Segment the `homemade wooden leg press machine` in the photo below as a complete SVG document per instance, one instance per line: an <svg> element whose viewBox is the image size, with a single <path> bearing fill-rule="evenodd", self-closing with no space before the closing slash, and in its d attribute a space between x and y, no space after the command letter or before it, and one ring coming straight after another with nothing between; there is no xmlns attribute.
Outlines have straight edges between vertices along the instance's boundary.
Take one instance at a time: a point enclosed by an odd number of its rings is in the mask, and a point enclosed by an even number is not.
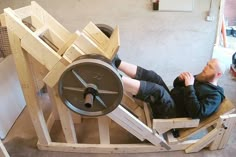
<svg viewBox="0 0 236 157"><path fill-rule="evenodd" d="M4 10L4 17L2 21L7 27L11 47L27 106L29 112L38 137L38 148L42 150L70 152L95 153L136 153L183 150L187 153L197 152L206 147L212 150L221 149L225 147L235 126L236 118L236 114L231 114L234 110L234 105L227 99L222 103L218 111L212 116L201 122L197 119L184 118L168 119L150 119L150 115L148 105L142 102L138 102L123 92L123 87L120 76L117 71L111 64L111 60L116 54L120 45L119 32L118 26L114 29L110 37L107 37L101 29L91 22L80 32L71 33L67 30L34 1L31 5L14 10L8 8ZM75 123L83 123L83 118L97 118L100 144L79 143L77 137L75 129ZM55 108L46 121L43 115L43 112L38 100L36 85L38 77L34 77L36 69L32 69L32 62L36 62L40 63L39 72L48 88L49 97ZM141 141L135 144L112 144L110 141L109 125L111 125L110 119L122 127ZM56 142L51 140L50 131L56 119L60 121L66 142ZM210 131L198 139L190 139L193 136L204 129ZM175 138L170 130L176 128L180 128L179 137Z"/></svg>

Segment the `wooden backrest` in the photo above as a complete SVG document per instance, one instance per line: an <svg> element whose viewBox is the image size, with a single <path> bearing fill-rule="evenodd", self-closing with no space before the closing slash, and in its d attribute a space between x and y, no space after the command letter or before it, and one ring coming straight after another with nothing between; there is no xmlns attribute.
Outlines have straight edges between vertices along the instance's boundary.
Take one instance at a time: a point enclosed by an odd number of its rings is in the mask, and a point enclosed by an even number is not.
<svg viewBox="0 0 236 157"><path fill-rule="evenodd" d="M226 99L221 103L221 104L219 108L213 115L208 118L207 118L200 122L198 127L189 129L181 129L180 132L180 137L177 138L179 139L177 140L182 141L186 139L192 135L195 134L203 129L204 129L216 123L220 116L223 115L232 113L235 109L235 107L230 100Z"/></svg>

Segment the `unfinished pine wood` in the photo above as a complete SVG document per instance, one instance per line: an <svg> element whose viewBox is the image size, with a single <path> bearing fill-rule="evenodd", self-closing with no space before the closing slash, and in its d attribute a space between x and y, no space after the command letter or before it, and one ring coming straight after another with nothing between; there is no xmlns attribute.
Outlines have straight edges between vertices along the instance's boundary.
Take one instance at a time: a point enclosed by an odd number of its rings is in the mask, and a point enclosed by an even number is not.
<svg viewBox="0 0 236 157"><path fill-rule="evenodd" d="M66 51L63 56L69 63L71 63L77 59L79 57L83 55L85 55L85 53L76 46L73 44L66 50Z"/></svg>
<svg viewBox="0 0 236 157"><path fill-rule="evenodd" d="M57 108L59 115L63 131L67 143L77 143L77 139L75 129L70 110L66 107L60 99L58 93L58 91L56 87L54 87L53 90L53 92L56 104L57 104Z"/></svg>
<svg viewBox="0 0 236 157"><path fill-rule="evenodd" d="M43 114L42 110L39 105L37 97L36 92L35 86L33 80L32 73L29 67L30 67L26 52L21 48L21 43L19 38L13 33L11 29L8 29L8 34L11 47L13 56L15 61L16 67L23 92L26 102L28 110L38 137L40 143L48 145L51 140ZM9 24L7 19L6 22L7 26L11 24L10 23Z"/></svg>
<svg viewBox="0 0 236 157"><path fill-rule="evenodd" d="M146 139L150 142L155 145L162 145L166 149L170 149L170 148L164 139L157 134L155 133L148 127L130 113L124 109L120 104L115 110L108 114L108 115L112 120L116 122L123 127L128 130L127 128L129 128L123 124L126 124L137 133L141 136L137 137L140 138ZM130 130L132 132L129 132L133 134L134 133ZM121 121L122 123L119 122Z"/></svg>
<svg viewBox="0 0 236 157"><path fill-rule="evenodd" d="M174 137L172 132L170 131L168 132L167 133L167 140L168 144L173 145L174 144L178 144L179 143L177 139L177 138Z"/></svg>
<svg viewBox="0 0 236 157"><path fill-rule="evenodd" d="M236 114L230 114L228 118L229 118L229 120L228 124L223 127L227 127L227 129L226 129L219 145L218 149L222 149L225 148L226 144L227 144L231 134L233 133L231 132L235 129L236 123ZM226 117L221 117L224 118Z"/></svg>
<svg viewBox="0 0 236 157"><path fill-rule="evenodd" d="M32 70L34 80L36 89L38 93L44 86L46 84L43 82L43 78L47 75L48 71L45 66L41 65L36 59L27 53L27 57L29 58L30 66Z"/></svg>
<svg viewBox="0 0 236 157"><path fill-rule="evenodd" d="M142 104L144 105L144 111L146 119L147 126L151 128L152 128L152 116L150 112L152 110L149 108L147 103Z"/></svg>
<svg viewBox="0 0 236 157"><path fill-rule="evenodd" d="M21 43L22 48L23 48L39 62L43 65L49 70L51 70L56 63L61 59L61 56L56 53L50 46L43 41L36 35L32 33L29 33L22 38Z"/></svg>
<svg viewBox="0 0 236 157"><path fill-rule="evenodd" d="M105 53L106 55L105 56L110 59L112 60L117 53L119 49L120 45L120 41L119 30L118 26L116 26L110 38L108 47L106 48Z"/></svg>
<svg viewBox="0 0 236 157"><path fill-rule="evenodd" d="M106 50L107 47L109 43L109 38L96 26L93 22L89 22L88 26L87 24L86 26L83 30L82 32L90 38L94 43L100 47L103 51Z"/></svg>
<svg viewBox="0 0 236 157"><path fill-rule="evenodd" d="M162 134L170 130L170 129L177 128L188 128L197 127L199 124L199 119L183 118L175 118L171 119L153 119L153 129L157 130L159 134Z"/></svg>
<svg viewBox="0 0 236 157"><path fill-rule="evenodd" d="M47 74L43 80L48 86L52 88L53 87L56 85L60 77L68 65L78 58L79 56L84 55L84 52L83 52L78 48L74 45L71 45L64 54L62 58L58 61L48 74Z"/></svg>
<svg viewBox="0 0 236 157"><path fill-rule="evenodd" d="M8 153L1 140L0 141L0 157L10 157Z"/></svg>
<svg viewBox="0 0 236 157"><path fill-rule="evenodd" d="M0 26L6 26L4 13L3 13L1 14L0 15Z"/></svg>
<svg viewBox="0 0 236 157"><path fill-rule="evenodd" d="M229 120L228 115L223 115L225 116L220 116L220 117L217 123L215 128L219 129L218 130L218 132L214 140L210 145L209 149L212 150L217 150L219 146L225 131L225 129L222 125L228 126L230 121L230 118Z"/></svg>
<svg viewBox="0 0 236 157"><path fill-rule="evenodd" d="M109 121L110 119L106 116L102 116L97 118L98 120L99 134L100 140L100 144L110 144L110 138L109 125Z"/></svg>
<svg viewBox="0 0 236 157"><path fill-rule="evenodd" d="M188 137L193 135L210 126L216 123L220 116L226 114L232 113L235 109L234 105L229 101L231 100L225 99L221 104L219 108L213 115L208 118L207 118L201 122L200 122L198 127L189 129L181 129L180 132L180 138L179 136L178 140L182 141L188 138Z"/></svg>
<svg viewBox="0 0 236 157"><path fill-rule="evenodd" d="M38 148L41 150L55 151L70 152L89 153L143 153L160 152L167 151L167 150L160 146L159 145L155 146L151 144L148 143L144 144L111 144L107 145L103 144L74 144L64 143L52 142L48 145L43 145L40 143L38 143ZM191 141L186 141L172 146L170 150L169 151L184 150L191 145L197 142L197 140L189 140Z"/></svg>
<svg viewBox="0 0 236 157"><path fill-rule="evenodd" d="M27 6L24 7L20 8L19 8L15 10L14 10L17 15L20 19L24 19L32 15L32 9L31 5Z"/></svg>
<svg viewBox="0 0 236 157"><path fill-rule="evenodd" d="M57 53L60 55L63 55L65 52L73 43L77 38L79 36L75 33L71 34L69 38L59 50Z"/></svg>
<svg viewBox="0 0 236 157"><path fill-rule="evenodd" d="M83 33L81 33L75 41L74 44L80 49L87 54L98 54L106 56L106 55L102 49L88 37Z"/></svg>
<svg viewBox="0 0 236 157"><path fill-rule="evenodd" d="M62 57L55 65L46 76L45 76L43 80L49 87L53 88L55 86L59 79L61 75L69 64L69 62L65 59Z"/></svg>
<svg viewBox="0 0 236 157"><path fill-rule="evenodd" d="M32 12L32 16L34 16L38 18L42 24L47 24L50 30L53 30L55 34L57 34L60 39L64 42L66 42L70 37L71 33L65 28L57 21L47 12L40 6L35 2L33 1L31 2Z"/></svg>
<svg viewBox="0 0 236 157"><path fill-rule="evenodd" d="M187 153L191 153L198 152L208 145L214 140L216 135L217 135L218 131L216 128L214 129L206 135L199 140L199 141L192 145L188 147L185 151Z"/></svg>

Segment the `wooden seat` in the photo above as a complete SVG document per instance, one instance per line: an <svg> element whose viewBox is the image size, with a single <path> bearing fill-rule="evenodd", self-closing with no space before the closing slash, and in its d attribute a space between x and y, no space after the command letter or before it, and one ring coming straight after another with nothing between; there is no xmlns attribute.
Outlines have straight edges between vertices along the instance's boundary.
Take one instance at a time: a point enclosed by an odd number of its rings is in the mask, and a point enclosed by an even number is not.
<svg viewBox="0 0 236 157"><path fill-rule="evenodd" d="M232 103L232 102L227 99L225 99L221 104L219 108L213 115L208 118L207 118L199 123L198 127L188 129L184 129L180 130L180 137L177 138L179 139L177 140L182 141L195 134L204 129L205 129L210 126L216 123L218 119L219 119L221 115L229 114L235 111L235 107Z"/></svg>

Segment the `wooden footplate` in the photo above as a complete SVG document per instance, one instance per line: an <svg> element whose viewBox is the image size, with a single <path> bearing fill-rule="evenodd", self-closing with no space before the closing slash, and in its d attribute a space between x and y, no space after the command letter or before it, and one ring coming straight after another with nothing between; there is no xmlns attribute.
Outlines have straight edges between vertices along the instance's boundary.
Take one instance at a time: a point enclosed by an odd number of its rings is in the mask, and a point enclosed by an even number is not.
<svg viewBox="0 0 236 157"><path fill-rule="evenodd" d="M42 150L70 152L95 153L136 153L183 150L187 153L196 152L207 146L212 150L224 148L234 127L236 118L236 114L228 114L235 109L228 99L222 103L218 112L211 117L200 123L197 119L194 120L187 118L162 120L150 119L150 113L147 105L141 102L138 102L124 92L122 103L108 114L97 118L100 144L79 143L78 134L76 133L75 124L79 123L81 124L86 117L81 116L73 113L64 105L59 96L58 89L58 81L64 70L81 56L92 53L99 54L111 60L116 54L120 46L119 27L115 28L109 39L96 25L91 22L81 31L77 31L73 34L67 30L34 1L31 5L14 10L8 8L4 10L4 20L8 30L8 34L13 55L29 113L38 137L38 148ZM37 82L34 77L34 70L31 69L32 62L37 62L37 67L44 70L40 74L42 79L41 81L47 85L49 97L53 105L53 109L48 119L45 120L41 106L39 105L37 93ZM111 144L110 135L110 119L135 137L141 141L136 144ZM50 132L56 119L60 121L65 138L65 142L56 142L50 137ZM188 140L187 137L191 136L203 128L208 128L212 125L214 129L200 139L192 139ZM173 128L190 128L194 128L181 131L178 139L174 138L168 131ZM35 59L30 61L29 56Z"/></svg>

